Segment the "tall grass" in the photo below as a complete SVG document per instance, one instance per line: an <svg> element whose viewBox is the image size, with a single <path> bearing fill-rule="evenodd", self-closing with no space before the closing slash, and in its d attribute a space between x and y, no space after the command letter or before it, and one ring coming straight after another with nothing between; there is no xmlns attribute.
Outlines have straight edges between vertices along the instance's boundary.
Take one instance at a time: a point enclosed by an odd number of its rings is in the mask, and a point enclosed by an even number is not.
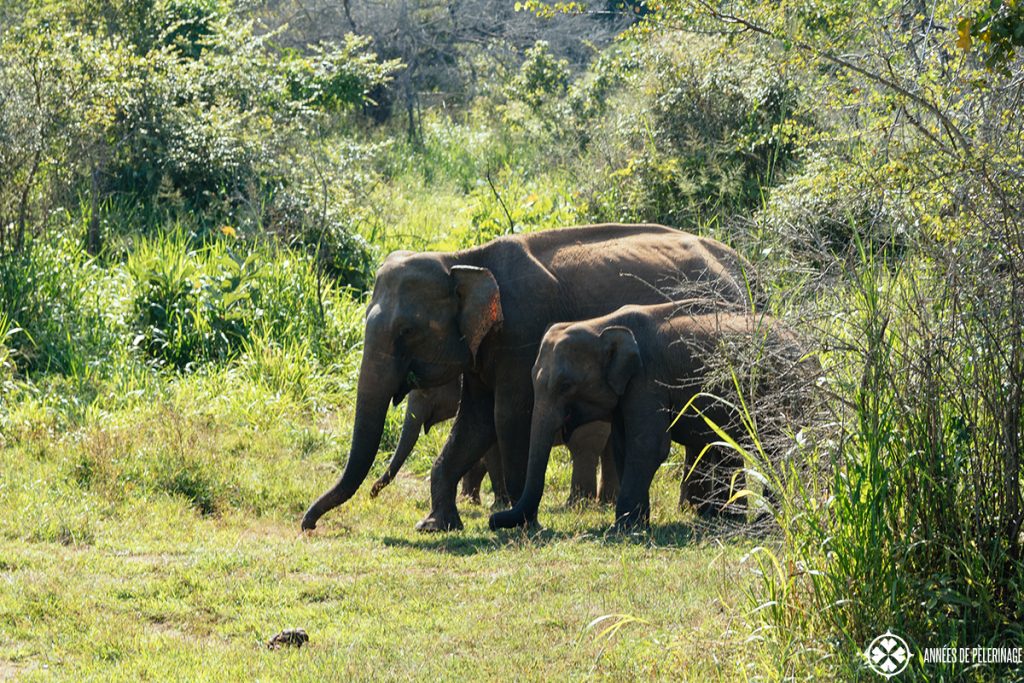
<svg viewBox="0 0 1024 683"><path fill-rule="evenodd" d="M800 671L824 670L844 678L868 672L861 651L876 636L890 629L906 639L915 655L906 678L974 678L985 680L1013 669L923 662L924 647L1019 646L1024 640L1024 583L1020 571L1020 478L1015 447L1024 429L1021 419L1022 339L1008 274L983 268L985 248L967 238L958 245L926 244L930 256L891 261L862 248L830 295L823 296L825 353L831 416L817 441L798 448L803 462L829 462L826 476L808 481L809 466L782 479L779 521L785 535L781 553L764 550L756 556L763 581L754 596L759 637L767 643L764 667L773 678L787 678Z"/></svg>

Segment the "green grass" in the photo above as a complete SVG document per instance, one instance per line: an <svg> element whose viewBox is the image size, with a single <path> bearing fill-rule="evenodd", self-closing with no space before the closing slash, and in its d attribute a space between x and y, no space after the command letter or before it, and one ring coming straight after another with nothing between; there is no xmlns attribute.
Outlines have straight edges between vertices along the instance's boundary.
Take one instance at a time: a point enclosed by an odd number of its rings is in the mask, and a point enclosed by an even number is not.
<svg viewBox="0 0 1024 683"><path fill-rule="evenodd" d="M467 679L688 678L696 680L743 678L750 567L741 560L760 541L721 531L698 530L675 508L678 467L666 467L656 481L654 531L643 536L621 537L607 532L613 516L609 508L565 509L570 465L564 452L554 459L541 532L496 534L486 530L488 508L462 504L466 531L442 536L418 535L412 527L428 511L427 467L446 436L442 427L424 438L406 473L375 501L364 492L323 519L317 532L300 537L297 523L304 507L336 478L344 457L352 421L351 392L344 388L351 369L304 392L288 392L252 374L247 356L221 370L174 379L115 410L85 409L78 424L47 429L39 402L18 402L0 459L0 580L0 676L31 680L188 680ZM311 642L300 650L268 651L260 643L288 626L306 628ZM636 617L609 633L621 616L587 627L605 614ZM385 440L396 438L401 410L394 410ZM371 477L384 467L383 453Z"/></svg>

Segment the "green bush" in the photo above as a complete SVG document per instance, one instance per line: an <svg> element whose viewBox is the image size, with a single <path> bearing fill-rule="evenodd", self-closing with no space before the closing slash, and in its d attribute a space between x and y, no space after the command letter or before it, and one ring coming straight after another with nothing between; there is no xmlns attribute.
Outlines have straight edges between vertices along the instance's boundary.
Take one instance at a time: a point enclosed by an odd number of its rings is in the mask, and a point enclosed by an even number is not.
<svg viewBox="0 0 1024 683"><path fill-rule="evenodd" d="M19 375L47 372L61 373L80 378L107 370L120 364L124 346L117 341L127 332L130 280L120 269L108 270L85 252L80 241L63 232L49 243L33 244L31 249L0 258L0 318L6 317L9 326L4 346Z"/></svg>
<svg viewBox="0 0 1024 683"><path fill-rule="evenodd" d="M179 233L143 244L130 257L128 267L137 282L137 293L134 301L135 333L132 344L157 364L188 369L198 362L224 360L236 355L248 335L253 315L253 291L257 266L255 255L239 256L223 240L192 251L186 237Z"/></svg>
<svg viewBox="0 0 1024 683"><path fill-rule="evenodd" d="M589 137L590 145L581 165L585 211L597 220L648 221L685 226L719 217L748 213L761 204L762 187L772 183L777 172L796 156L795 89L765 55L732 46L726 41L665 32L655 39L638 45L619 60L619 69L625 72L606 113ZM610 89L606 79L597 85Z"/></svg>
<svg viewBox="0 0 1024 683"><path fill-rule="evenodd" d="M161 7L153 14L157 24L155 33L160 36L163 44L173 48L184 57L191 59L197 59L205 48L205 44L217 31L216 21L226 12L221 0L166 0ZM139 38L145 38L145 33Z"/></svg>
<svg viewBox="0 0 1024 683"><path fill-rule="evenodd" d="M568 60L556 58L550 51L549 44L545 41L537 41L535 45L525 51L524 59L518 71L510 80L505 89L506 96L511 103L522 103L534 116L542 114L546 106L562 98L567 94L570 82L570 76L568 68Z"/></svg>
<svg viewBox="0 0 1024 683"><path fill-rule="evenodd" d="M273 235L283 244L300 250L316 260L321 271L336 284L361 292L368 290L375 267L375 251L356 229L365 212L351 201L346 188L355 183L371 184L371 173L352 172L347 179L331 178L330 184L336 188L342 188L330 196L317 197L313 179L305 178L301 184L296 182L292 188L272 193L260 219L266 231ZM245 227L246 221L242 219L240 229L245 232L261 232L256 226Z"/></svg>
<svg viewBox="0 0 1024 683"><path fill-rule="evenodd" d="M227 223L280 233L293 227L268 225L274 198L308 193L309 171L319 160L301 156L313 150L300 141L325 134L341 137L368 91L388 79L399 63L378 61L365 38L348 37L341 45L322 45L301 51L278 49L226 0L170 0L150 3L114 2L93 4L84 0L58 7L47 4L29 7L19 26L0 34L0 88L16 96L0 98L0 162L0 251L22 248L25 233L46 230L54 204L75 215L82 203L91 217L88 246L96 254L101 241L97 231L103 208L129 206L144 217L144 226L178 219L208 230ZM305 224L324 213L323 199L336 214L348 210L349 186L341 184L303 204ZM357 152L345 162L349 170L365 158L358 144L339 146Z"/></svg>
<svg viewBox="0 0 1024 683"><path fill-rule="evenodd" d="M348 287L340 286L324 273L314 255L236 236L225 225L225 232L201 239L180 229L135 241L126 262L107 263L86 253L78 239L65 235L50 245L33 242L32 249L0 259L0 384L45 373L67 377L69 382L53 391L90 394L97 380L118 379L132 385L143 361L151 365L192 371L201 363L222 363L239 355L255 334L273 343L305 343L315 355L338 362L361 342L361 306Z"/></svg>
<svg viewBox="0 0 1024 683"><path fill-rule="evenodd" d="M832 256L855 256L858 247L867 247L876 252L897 256L904 251L909 237L916 232L909 191L903 188L902 174L890 164L864 168L851 158L839 163L834 159L815 156L806 163L801 172L770 191L764 206L757 216L758 227L765 231L764 239L789 249L797 259L822 265L832 262Z"/></svg>
<svg viewBox="0 0 1024 683"><path fill-rule="evenodd" d="M225 234L202 241L178 231L141 241L130 256L126 266L135 283L132 311L131 345L153 364L191 371L204 362L220 363L239 356L255 338L267 344L299 344L313 354L329 359L344 355L358 343L354 336L361 331L361 322L352 315L359 307L351 303L350 292L323 276L315 258L303 252L241 239L225 227Z"/></svg>
<svg viewBox="0 0 1024 683"><path fill-rule="evenodd" d="M1014 330L1022 309L1006 288L1008 274L979 267L992 253L977 234L955 245L931 247L929 259L912 258L894 267L864 249L836 287L819 302L826 340L827 397L833 414L817 428L818 437L796 446L796 462L828 464L818 477L807 477L808 468L789 471L783 478L780 516L788 558L800 571L762 560L764 584L758 610L775 649L784 644L791 660L774 666L810 666L821 657L823 634L834 634L832 645L841 652L840 671L857 669L858 651L886 628L905 636L917 652L935 643L958 646L1020 642L1024 597L1017 565L1020 557L1019 464L1012 453L1024 426L1017 389L1024 374L1023 356L1004 347L1020 348L1019 328ZM925 677L960 676L964 667L928 664Z"/></svg>

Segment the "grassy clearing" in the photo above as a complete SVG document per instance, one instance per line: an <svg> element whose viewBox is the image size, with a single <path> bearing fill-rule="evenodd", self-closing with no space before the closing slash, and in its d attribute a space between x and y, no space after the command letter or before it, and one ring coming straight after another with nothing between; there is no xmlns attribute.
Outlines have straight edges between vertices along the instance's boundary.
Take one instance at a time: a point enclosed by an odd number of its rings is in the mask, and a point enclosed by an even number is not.
<svg viewBox="0 0 1024 683"><path fill-rule="evenodd" d="M677 472L670 467L656 480L655 532L639 538L607 536L609 509L564 509L569 470L566 454L558 460L543 516L548 528L533 535L495 535L486 530L487 509L465 504L465 533L424 537L411 529L428 509L428 489L421 474L444 435L430 433L411 469L376 501L363 494L325 520L315 535L298 536L299 511L335 477L350 409L343 404L327 412L282 410L268 423L212 414L180 402L190 393L180 390L149 406L98 419L85 428L49 438L20 440L1 451L0 506L9 511L0 524L0 675L28 680L253 679L306 680L392 678L496 679L512 672L531 680L586 678L734 678L742 673L742 618L749 571L741 560L758 541L712 532L699 533L675 508ZM312 642L300 651L266 651L260 644L282 628L305 627ZM630 615L644 621L625 624L617 634L604 632L616 619L586 628L602 615Z"/></svg>

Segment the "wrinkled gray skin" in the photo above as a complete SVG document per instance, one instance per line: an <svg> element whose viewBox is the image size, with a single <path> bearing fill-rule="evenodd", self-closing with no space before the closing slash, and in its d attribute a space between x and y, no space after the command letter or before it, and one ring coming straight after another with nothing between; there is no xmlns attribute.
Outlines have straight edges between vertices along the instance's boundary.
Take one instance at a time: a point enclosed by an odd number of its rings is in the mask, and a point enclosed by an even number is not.
<svg viewBox="0 0 1024 683"><path fill-rule="evenodd" d="M450 253L393 252L379 269L366 317L365 341L356 402L356 416L348 461L340 480L309 507L302 520L302 529L314 529L321 515L351 498L365 479L378 451L389 403L397 404L413 389L441 386L463 375L462 397L452 431L431 472L431 512L416 527L425 532L463 528L456 504L458 480L497 442L508 494L516 500L525 483L533 394L531 370L544 331L553 323L597 317L628 303L656 303L664 300L662 289L683 287L711 308L725 301L746 304L745 264L733 250L717 241L657 225L596 225L503 237L476 248Z"/></svg>
<svg viewBox="0 0 1024 683"><path fill-rule="evenodd" d="M614 313L582 322L554 324L544 337L532 372L535 400L531 429L531 442L526 489L512 510L492 514L490 528L508 528L536 522L553 435L596 420L610 420L616 460L622 475L616 510L616 525L627 528L648 524L650 511L649 489L656 471L668 456L671 441L684 445L690 462L707 444L722 440L691 407L673 426L673 420L695 395L704 392L719 396L729 395L729 387L706 382L707 369L721 342L731 337L739 343L760 344L771 351L772 371L780 367L795 369L801 365L801 350L792 335L768 317L723 312L693 316L680 314L678 304L671 303L653 306L626 306ZM683 490L703 513L721 509L729 499L732 474L744 464L737 452L722 448L706 454ZM741 437L735 415L720 402L699 396L693 405L728 433ZM745 515L745 508L739 506L735 513ZM781 372L771 382L781 381Z"/></svg>
<svg viewBox="0 0 1024 683"><path fill-rule="evenodd" d="M581 426L574 432L567 445L571 455L573 467L568 505L597 498L604 503L613 502L617 496L618 478L608 441L610 426L604 423ZM414 448L421 430L425 435L437 423L453 418L457 412L461 390L461 377L441 387L415 390L408 395L406 413L399 442L385 473L373 483L370 494L374 498L395 478ZM500 509L510 505L496 448L492 446L485 455L462 479L461 496L477 504L481 504L480 491L484 474L489 475L494 495L494 507ZM601 486L598 490L596 471L601 460ZM556 439L555 445L562 445L560 434Z"/></svg>

